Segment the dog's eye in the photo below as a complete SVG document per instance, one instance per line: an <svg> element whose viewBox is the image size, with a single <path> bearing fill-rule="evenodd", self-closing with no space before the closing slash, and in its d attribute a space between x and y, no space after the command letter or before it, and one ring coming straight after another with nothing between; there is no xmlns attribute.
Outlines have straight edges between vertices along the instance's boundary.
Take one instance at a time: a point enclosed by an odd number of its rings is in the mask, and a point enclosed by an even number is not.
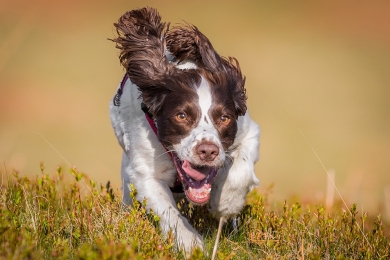
<svg viewBox="0 0 390 260"><path fill-rule="evenodd" d="M230 118L228 116L224 115L222 115L220 119L222 124L226 125L230 122Z"/></svg>
<svg viewBox="0 0 390 260"><path fill-rule="evenodd" d="M180 121L186 120L187 118L186 114L184 113L180 113L176 115L176 118Z"/></svg>

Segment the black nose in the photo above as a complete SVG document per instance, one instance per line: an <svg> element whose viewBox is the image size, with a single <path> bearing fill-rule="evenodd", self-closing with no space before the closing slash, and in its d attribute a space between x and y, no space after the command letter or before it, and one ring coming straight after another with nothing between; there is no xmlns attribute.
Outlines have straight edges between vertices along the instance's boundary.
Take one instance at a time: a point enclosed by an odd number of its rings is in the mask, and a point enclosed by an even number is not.
<svg viewBox="0 0 390 260"><path fill-rule="evenodd" d="M211 143L202 143L196 148L196 152L201 160L204 161L213 161L219 154L219 149L215 144Z"/></svg>

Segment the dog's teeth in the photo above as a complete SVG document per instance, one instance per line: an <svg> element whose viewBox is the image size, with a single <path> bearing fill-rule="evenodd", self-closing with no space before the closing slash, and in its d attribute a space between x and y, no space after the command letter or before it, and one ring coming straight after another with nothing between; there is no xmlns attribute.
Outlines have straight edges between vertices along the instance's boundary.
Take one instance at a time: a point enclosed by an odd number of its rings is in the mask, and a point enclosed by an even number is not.
<svg viewBox="0 0 390 260"><path fill-rule="evenodd" d="M210 193L211 192L211 188L209 188L205 191L208 193Z"/></svg>
<svg viewBox="0 0 390 260"><path fill-rule="evenodd" d="M190 177L189 179L189 182L192 183L193 183L193 181Z"/></svg>
<svg viewBox="0 0 390 260"><path fill-rule="evenodd" d="M193 189L190 187L189 186L189 190L191 193Z"/></svg>

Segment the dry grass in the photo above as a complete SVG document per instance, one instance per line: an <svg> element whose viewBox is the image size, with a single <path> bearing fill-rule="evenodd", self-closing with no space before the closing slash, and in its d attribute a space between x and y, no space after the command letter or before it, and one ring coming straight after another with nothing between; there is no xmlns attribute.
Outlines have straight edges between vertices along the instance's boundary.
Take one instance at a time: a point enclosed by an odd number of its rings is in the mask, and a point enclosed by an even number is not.
<svg viewBox="0 0 390 260"><path fill-rule="evenodd" d="M113 190L109 182L106 186L98 185L73 167L70 171L75 181L65 184L63 170L59 168L53 176L49 176L41 164L41 176L34 178L21 177L15 172L11 176L2 174L8 179L2 183L0 195L0 257L7 259L126 259L184 259L183 253L174 248L174 236L163 237L158 227L159 217L145 210L145 201L141 203L137 202L133 207L126 207L122 205L120 197ZM334 209L329 213L321 205L307 205L303 210L300 203L289 205L286 201L280 208L267 204L267 195L254 192L248 198L248 204L239 217L240 223L238 230L232 229L230 224L225 225L217 254L217 259L388 259L390 255L390 243L380 216L372 217L365 213L359 215L354 204L350 207L351 215L344 209ZM206 254L199 251L193 251L192 259L206 259L210 257L218 223L208 213L205 207L193 207L183 200L178 206L205 238L206 244Z"/></svg>

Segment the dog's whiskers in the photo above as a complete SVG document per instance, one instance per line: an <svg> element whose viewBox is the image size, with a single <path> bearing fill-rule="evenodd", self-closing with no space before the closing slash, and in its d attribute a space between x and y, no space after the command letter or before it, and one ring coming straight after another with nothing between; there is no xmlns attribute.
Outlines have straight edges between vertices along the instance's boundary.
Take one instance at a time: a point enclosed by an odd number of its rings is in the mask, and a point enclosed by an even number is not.
<svg viewBox="0 0 390 260"><path fill-rule="evenodd" d="M159 155L155 157L158 158L166 154L168 154L174 152L175 152L172 148L171 150L167 150Z"/></svg>
<svg viewBox="0 0 390 260"><path fill-rule="evenodd" d="M185 150L186 156L186 157L190 157L189 151L187 150Z"/></svg>

